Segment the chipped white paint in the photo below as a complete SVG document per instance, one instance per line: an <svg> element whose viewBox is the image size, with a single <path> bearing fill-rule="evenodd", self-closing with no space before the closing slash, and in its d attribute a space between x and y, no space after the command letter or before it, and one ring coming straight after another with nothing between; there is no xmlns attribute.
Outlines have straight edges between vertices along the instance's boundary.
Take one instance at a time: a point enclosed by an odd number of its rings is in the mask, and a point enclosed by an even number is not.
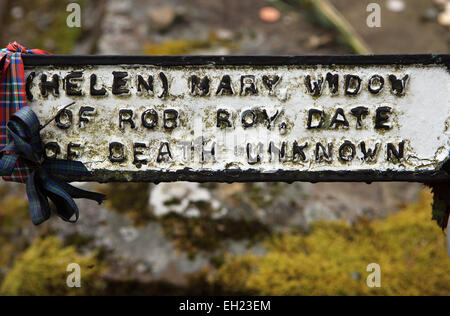
<svg viewBox="0 0 450 316"><path fill-rule="evenodd" d="M90 170L135 171L159 171L170 172L188 168L194 171L208 170L217 171L238 168L242 170L256 169L263 173L270 173L278 170L295 171L321 171L386 170L413 172L434 170L449 156L450 136L449 77L445 66L367 66L309 67L305 66L273 67L206 67L94 66L75 68L36 67L27 69L27 74L33 71L37 74L30 89L35 99L30 104L44 123L65 105L77 101L70 109L73 115L72 126L64 130L51 123L42 133L44 143L55 142L62 148L59 158L66 158L68 142L77 143L82 147L73 149ZM340 126L335 128L307 129L308 111L313 108L323 110L329 122L337 108L342 108L350 127ZM308 74L314 79L329 73L339 74L339 89L337 95L332 95L326 81L321 96L310 96L305 85L305 78ZM246 128L242 127L241 116L244 110L265 110L269 117L279 113L273 121ZM72 71L83 71L83 80L71 80L79 85L83 96L66 96L62 78ZM50 80L55 73L60 79L60 95L42 96L40 89L41 74L46 74ZM208 96L191 95L189 80L191 75L210 78L210 91ZM112 95L113 71L127 71L126 87L130 92L122 96ZM361 91L355 96L344 95L344 75L358 75L362 80ZM255 75L257 95L240 95L242 75ZM142 75L146 80L149 74L154 77L154 94L137 93L137 75ZM391 107L392 112L384 123L392 127L387 130L375 129L376 108ZM112 141L124 144L126 159L119 163L110 161L109 145ZM166 109L173 109L179 112L178 127L170 131L163 127L163 116ZM409 76L404 95L399 97L392 92L389 74L401 78ZM140 116L149 108L158 113L158 125L153 129L144 128ZM378 94L372 94L367 87L369 79L374 75L381 75L385 81L384 89ZM215 95L223 75L230 75L234 95ZM232 114L232 127L216 127L218 109L225 109ZM404 142L404 156L398 161L387 159L387 144L391 142L398 151L400 142ZM326 149L329 142L333 145L331 161L316 158L316 145L319 141ZM90 77L93 73L98 77L96 88L106 87L107 95L103 97L90 96ZM121 109L133 110L134 129L125 121L123 129L119 128L119 113ZM363 140L368 148L374 148L376 143L380 146L374 161L365 161L360 144ZM349 112L359 106L367 107L369 112L362 120L362 128L356 128L356 117ZM300 145L308 144L304 151L306 160L292 161L294 140ZM280 159L275 153L271 156L268 152L271 141L278 149L286 141L286 158ZM169 143L172 158L157 162L157 158L163 142ZM350 161L339 160L339 148L346 140L355 145L355 155L352 159L350 147L341 152ZM281 79L271 92L261 79L265 76L278 75ZM79 124L79 111L82 106L93 106L96 112L84 114L90 121ZM251 165L247 152L247 144L251 145L251 156L255 157L257 145L261 143L260 162ZM163 90L159 72L164 72L169 82L168 97L159 98ZM148 163L134 164L133 143L142 143L137 159L146 159ZM208 153L216 143L214 159ZM313 127L319 118L313 117ZM193 152L187 144L192 142Z"/></svg>

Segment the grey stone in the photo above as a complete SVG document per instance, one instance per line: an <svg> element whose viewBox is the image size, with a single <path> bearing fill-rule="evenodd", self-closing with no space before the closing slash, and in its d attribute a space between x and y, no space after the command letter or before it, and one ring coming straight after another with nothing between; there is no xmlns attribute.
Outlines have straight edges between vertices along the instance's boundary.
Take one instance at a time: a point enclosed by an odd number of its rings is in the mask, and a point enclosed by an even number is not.
<svg viewBox="0 0 450 316"><path fill-rule="evenodd" d="M154 28L159 31L163 31L166 30L173 25L174 22L176 17L176 14L175 9L169 6L161 6L163 7L158 7L150 8L148 11L148 16L150 20L151 24L151 27Z"/></svg>

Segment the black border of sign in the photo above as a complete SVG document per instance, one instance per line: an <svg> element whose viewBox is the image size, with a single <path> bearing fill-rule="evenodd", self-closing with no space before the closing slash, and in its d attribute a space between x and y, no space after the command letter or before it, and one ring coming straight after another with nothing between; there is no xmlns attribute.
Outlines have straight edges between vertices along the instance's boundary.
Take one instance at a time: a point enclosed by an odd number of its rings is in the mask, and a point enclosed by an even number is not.
<svg viewBox="0 0 450 316"><path fill-rule="evenodd" d="M450 54L388 55L329 55L315 56L311 55L291 56L265 56L261 55L253 56L240 55L222 56L151 56L93 55L27 55L23 54L24 66L74 66L97 65L148 65L165 67L188 66L306 66L322 65L324 66L339 65L357 66L384 65L443 65L450 71ZM78 177L64 177L69 181L87 181L110 182L122 181L151 182L193 181L198 182L240 182L273 181L292 182L296 181L319 182L361 182L388 181L431 182L450 181L450 159L446 159L439 170L410 172L389 170L380 172L368 169L351 171L334 171L308 172L279 170L275 172L269 172L263 173L255 169L249 170L194 171L189 169L185 169L174 172L160 171L148 171L122 172L119 177L115 171L97 170L88 176Z"/></svg>
<svg viewBox="0 0 450 316"><path fill-rule="evenodd" d="M117 55L38 55L24 54L23 58L25 66L46 66L50 65L57 66L107 65L134 65L175 66L283 66L306 65L411 65L415 64L426 65L433 65L431 64L450 66L450 54L435 55L431 54L407 55L326 55L270 56L258 55L254 56L240 55L218 56L153 56L131 55L127 56Z"/></svg>

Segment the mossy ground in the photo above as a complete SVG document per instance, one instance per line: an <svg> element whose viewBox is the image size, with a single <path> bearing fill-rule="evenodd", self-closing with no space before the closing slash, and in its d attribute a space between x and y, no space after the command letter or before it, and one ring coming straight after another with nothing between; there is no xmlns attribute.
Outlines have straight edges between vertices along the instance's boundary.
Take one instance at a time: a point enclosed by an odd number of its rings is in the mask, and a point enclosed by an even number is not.
<svg viewBox="0 0 450 316"><path fill-rule="evenodd" d="M86 295L97 293L103 289L103 282L100 277L104 267L98 260L95 253L89 256L83 256L79 254L73 246L64 247L62 242L56 236L50 236L43 239L39 238L34 241L26 251L17 258L12 268L7 274L1 286L0 291L2 295L10 296L21 295ZM68 277L67 266L72 263L77 263L81 267L82 283L80 288L71 288L67 286L66 279Z"/></svg>
<svg viewBox="0 0 450 316"><path fill-rule="evenodd" d="M226 218L214 219L212 215L216 212L209 201L191 201L188 207L198 210L200 217L188 217L172 212L160 217L155 217L149 205L150 185L143 183L116 183L98 187L99 191L106 194L108 198L106 206L119 214L123 214L132 220L135 226L144 226L153 220L161 223L167 238L173 241L175 246L178 250L187 252L189 256L193 258L199 251L203 251L212 252L216 250L221 249L225 240L246 240L251 243L261 240L270 233L270 229L263 224L255 220L241 220ZM174 198L165 202L165 206L178 205L181 201L178 199ZM261 199L253 195L253 199L259 203L258 206L261 206Z"/></svg>
<svg viewBox="0 0 450 316"><path fill-rule="evenodd" d="M450 295L450 263L446 255L444 234L437 228L430 215L432 196L429 191L424 191L418 204L406 206L398 213L381 220L362 219L353 226L343 222L317 222L307 234L265 234L268 251L264 256L247 255L239 256L227 255L218 259L215 268L207 268L189 277L187 286L178 286L165 282L140 282L136 280L122 281L103 279L102 274L106 265L96 254L84 256L73 246L66 245L53 236L39 237L29 246L23 254L16 257L1 286L1 295L27 294L36 295L48 294L73 295L90 294L105 295L139 294L198 295L220 294L267 295ZM231 223L200 221L193 219L182 219L172 214L162 221L168 230L175 230L173 238L185 248L194 252L201 248L215 250L220 239L237 237L248 238L248 231L254 230L253 222L244 227ZM83 266L85 287L81 289L69 289L65 286L66 264L76 262ZM369 288L366 284L367 273L366 268L369 263L378 263L381 268L381 288ZM8 255L7 242L1 242L1 259ZM203 244L212 237L211 244Z"/></svg>
<svg viewBox="0 0 450 316"><path fill-rule="evenodd" d="M247 241L251 244L261 240L270 234L270 229L266 226L257 221L243 220L237 220L229 218L213 219L208 216L204 216L196 218L187 218L174 213L170 213L159 220L163 226L166 236L173 241L177 249L184 251L192 258L200 251L213 252L222 249L223 242L229 240L243 240Z"/></svg>
<svg viewBox="0 0 450 316"><path fill-rule="evenodd" d="M67 17L70 13L66 11L67 5L74 2L70 0L35 0L33 1L15 0L10 2L10 8L15 7L21 7L24 12L24 18L16 19L9 15L4 25L8 26L9 30L2 35L2 40L6 42L16 41L20 42L28 48L37 48L45 50L55 54L70 54L81 32L81 28L69 28L66 23ZM83 8L86 0L75 1Z"/></svg>
<svg viewBox="0 0 450 316"><path fill-rule="evenodd" d="M17 185L13 186L4 184L0 184L0 265L0 269L3 269L9 266L12 262L15 256L23 251L27 246L27 242L22 236L24 228L28 226L30 222L30 218L28 204L24 197L25 193L22 187ZM0 272L0 283L3 278L3 276Z"/></svg>
<svg viewBox="0 0 450 316"><path fill-rule="evenodd" d="M309 235L293 235L287 234L271 238L268 242L269 252L263 258L250 255L227 258L223 266L219 269L215 281L224 293L268 295L450 295L450 262L446 255L444 234L438 230L430 218L432 195L427 191L422 194L420 203L406 207L398 213L381 220L371 221L365 218L352 226L342 222L315 223ZM381 268L381 288L369 288L366 284L366 279L369 274L365 269L369 263L378 263Z"/></svg>

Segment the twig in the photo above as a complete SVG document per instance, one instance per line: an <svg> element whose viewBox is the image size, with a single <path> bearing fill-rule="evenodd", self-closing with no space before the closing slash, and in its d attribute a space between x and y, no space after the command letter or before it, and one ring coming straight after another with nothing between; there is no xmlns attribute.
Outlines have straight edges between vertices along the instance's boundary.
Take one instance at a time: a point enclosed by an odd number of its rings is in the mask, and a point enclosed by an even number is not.
<svg viewBox="0 0 450 316"><path fill-rule="evenodd" d="M369 47L352 26L346 19L329 0L267 0L270 2L280 4L280 1L286 5L294 5L294 3L298 5L309 7L320 20L324 20L337 30L345 44L356 54L364 54L362 55L373 54Z"/></svg>
<svg viewBox="0 0 450 316"><path fill-rule="evenodd" d="M73 102L63 107L62 109L58 110L57 114L43 125L41 126L39 130L40 130L40 131L46 127L54 120L65 110L76 103L77 102Z"/></svg>
<svg viewBox="0 0 450 316"><path fill-rule="evenodd" d="M355 53L360 54L370 54L372 53L368 46L356 31L353 27L337 9L327 0L309 0L310 4L313 8L316 11L329 21L338 31L341 35L345 41Z"/></svg>

